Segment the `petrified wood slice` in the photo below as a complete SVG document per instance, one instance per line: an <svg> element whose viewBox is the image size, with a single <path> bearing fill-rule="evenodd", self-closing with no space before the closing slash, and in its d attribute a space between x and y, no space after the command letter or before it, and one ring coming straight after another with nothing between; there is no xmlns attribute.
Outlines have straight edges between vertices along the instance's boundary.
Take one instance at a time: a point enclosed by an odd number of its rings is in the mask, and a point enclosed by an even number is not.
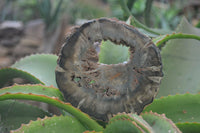
<svg viewBox="0 0 200 133"><path fill-rule="evenodd" d="M66 101L70 102L74 106L79 108L84 112L97 119L107 121L110 116L119 112L134 112L139 113L143 110L144 106L152 102L158 91L160 82L163 76L161 59L160 54L158 49L148 37L142 34L135 28L125 24L126 23L110 19L102 18L100 19L92 20L79 27L76 27L67 38L58 60L58 65L56 69L56 80L59 88L64 94ZM98 55L93 44L96 42L100 42L103 40L110 40L117 45L120 44L128 46L131 54L128 61L123 63L109 65L98 63Z"/></svg>

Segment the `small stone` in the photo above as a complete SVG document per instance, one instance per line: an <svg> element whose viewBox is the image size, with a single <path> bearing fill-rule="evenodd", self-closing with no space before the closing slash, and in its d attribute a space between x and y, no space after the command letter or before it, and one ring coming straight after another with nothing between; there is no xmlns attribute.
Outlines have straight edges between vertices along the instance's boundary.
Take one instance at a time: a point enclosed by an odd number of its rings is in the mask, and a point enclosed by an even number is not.
<svg viewBox="0 0 200 133"><path fill-rule="evenodd" d="M0 47L0 57L7 55L9 53L9 49L5 47L1 46Z"/></svg>
<svg viewBox="0 0 200 133"><path fill-rule="evenodd" d="M20 21L3 21L5 22L1 23L0 27L0 31L2 29L6 29L11 28L19 30L23 30L23 23Z"/></svg>
<svg viewBox="0 0 200 133"><path fill-rule="evenodd" d="M25 37L27 38L23 38L20 42L20 45L28 47L38 48L42 43L41 41L37 39L31 38Z"/></svg>
<svg viewBox="0 0 200 133"><path fill-rule="evenodd" d="M23 34L23 26L22 22L18 21L4 21L4 22L0 24L0 45L7 46L14 46L19 43L20 39Z"/></svg>
<svg viewBox="0 0 200 133"><path fill-rule="evenodd" d="M19 84L24 84L28 83L25 79L19 78L14 78L13 81L14 83Z"/></svg>
<svg viewBox="0 0 200 133"><path fill-rule="evenodd" d="M37 49L35 48L25 46L21 45L17 45L14 49L13 52L13 56L17 59L23 57L27 55L33 54L37 52Z"/></svg>
<svg viewBox="0 0 200 133"><path fill-rule="evenodd" d="M17 45L20 41L20 37L16 37L18 36L8 39L7 38L5 39L0 39L0 45L6 46L7 47L11 47Z"/></svg>
<svg viewBox="0 0 200 133"><path fill-rule="evenodd" d="M17 36L21 36L23 32L23 26L22 22L16 21L5 21L1 24L0 25L0 39L7 39L5 38L10 39L12 37Z"/></svg>
<svg viewBox="0 0 200 133"><path fill-rule="evenodd" d="M4 67L8 67L9 66L13 63L13 59L10 57L0 57L0 68Z"/></svg>

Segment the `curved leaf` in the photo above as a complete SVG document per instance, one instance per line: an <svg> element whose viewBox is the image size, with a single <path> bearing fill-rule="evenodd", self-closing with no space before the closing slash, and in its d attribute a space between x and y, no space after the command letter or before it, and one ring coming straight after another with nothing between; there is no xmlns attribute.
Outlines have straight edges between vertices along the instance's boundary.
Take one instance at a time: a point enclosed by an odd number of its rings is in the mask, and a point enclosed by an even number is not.
<svg viewBox="0 0 200 133"><path fill-rule="evenodd" d="M134 18L136 17L132 16L132 14L128 7L127 8L126 1L120 0L118 0L119 3L125 15L126 14L128 16L130 16L131 21L132 25L142 29L146 31L152 33L150 34L160 35L161 33L153 29L149 28L141 23L136 19Z"/></svg>
<svg viewBox="0 0 200 133"><path fill-rule="evenodd" d="M26 125L23 124L20 128L14 131L11 131L11 133L45 133L57 133L55 132L64 133L81 133L87 129L75 118L70 116L55 116L53 117L46 117L43 119L39 119L36 121L30 121L30 123Z"/></svg>
<svg viewBox="0 0 200 133"><path fill-rule="evenodd" d="M15 78L19 77L27 80L31 83L36 84L44 84L44 83L32 75L24 71L16 69L17 68L4 68L0 69L0 88L1 88L9 81Z"/></svg>
<svg viewBox="0 0 200 133"><path fill-rule="evenodd" d="M11 93L9 91L12 87L8 88L2 88L4 89L4 93L1 93L0 96L0 101L10 99L19 99L32 100L36 101L43 102L53 105L61 109L62 109L71 114L75 117L86 127L90 130L101 131L103 130L103 126L102 128L97 122L92 119L86 114L82 112L74 107L69 103L65 103L54 96L52 97L47 96L39 94L28 93L26 94L21 92ZM15 85L18 87L22 87L24 86L19 86ZM28 86L32 86L34 85L30 85ZM5 90L8 89L8 91Z"/></svg>
<svg viewBox="0 0 200 133"><path fill-rule="evenodd" d="M163 113L174 122L176 123L179 122L200 122L200 94L186 94L178 95L178 94L174 96L169 96L158 99L155 99L152 104L148 105L143 111L144 112L148 111L147 112L151 111L156 112L160 114L164 114Z"/></svg>
<svg viewBox="0 0 200 133"><path fill-rule="evenodd" d="M200 133L200 123L195 123L197 122L193 123L185 122L187 123L176 123L177 127L183 132L181 133Z"/></svg>
<svg viewBox="0 0 200 133"><path fill-rule="evenodd" d="M28 72L33 75L39 79L43 82L48 86L52 85L56 87L57 87L57 85L55 79L55 69L57 65L57 58L59 58L55 55L45 54L38 54L34 55L28 56L15 63L12 67L23 70L24 71Z"/></svg>
<svg viewBox="0 0 200 133"><path fill-rule="evenodd" d="M146 122L148 122L149 125L153 128L154 132L159 133L169 132L176 133L181 133L181 132L176 126L170 119L166 118L164 114L162 115L157 114L157 113L150 112L146 113L148 112L145 113L141 115Z"/></svg>
<svg viewBox="0 0 200 133"><path fill-rule="evenodd" d="M158 94L157 97L166 96L170 94L173 95L177 93L183 94L187 92L193 93L197 93L200 92L200 84L199 79L200 71L199 66L200 68L200 58L199 54L200 48L200 41L192 39L174 39L176 40L171 40L166 43L165 47L163 47L161 53L163 64L164 77L161 83L160 89ZM189 24L185 18L183 18L176 31L177 33L179 32L189 34L194 34L198 36L200 36L200 30L196 28Z"/></svg>
<svg viewBox="0 0 200 133"><path fill-rule="evenodd" d="M153 130L150 126L142 117L135 114L118 113L117 115L110 119L109 123L110 123L120 120L127 120L135 122L144 132L148 133L152 133L153 131Z"/></svg>
<svg viewBox="0 0 200 133"><path fill-rule="evenodd" d="M1 117L0 124L0 132L3 133L7 133L11 130L13 130L19 128L22 123L27 123L31 120L36 120L38 117L43 118L46 116L51 116L50 113L44 111L38 108L27 104L21 103L17 101L11 100L6 100L4 101L0 101L0 119Z"/></svg>
<svg viewBox="0 0 200 133"><path fill-rule="evenodd" d="M143 131L136 123L131 121L125 120L116 120L118 121L113 121L113 122L107 125L104 131L104 133L142 133Z"/></svg>
<svg viewBox="0 0 200 133"><path fill-rule="evenodd" d="M141 27L137 29L139 30L139 31L148 36L152 38L155 38L156 36L156 38L160 36L161 35L170 34L173 32L168 29L162 29L150 28L150 30L152 30L160 34L151 33L153 32L149 31L148 31L144 29ZM132 19L131 21L132 25L134 23Z"/></svg>
<svg viewBox="0 0 200 133"><path fill-rule="evenodd" d="M192 34L177 33L172 33L174 34L169 34L160 36L154 39L153 40L153 41L157 47L162 48L163 47L165 42L170 40L173 39L195 39L200 41L200 36L199 36Z"/></svg>
<svg viewBox="0 0 200 133"><path fill-rule="evenodd" d="M28 124L26 125L22 125L18 130L12 131L10 132L13 133L23 133L21 132L28 133L57 133L55 132L64 133L81 133L87 129L75 118L70 116L54 116L52 117L46 117L43 119L39 119L36 121L32 121Z"/></svg>
<svg viewBox="0 0 200 133"><path fill-rule="evenodd" d="M12 93L12 94L16 93L31 94L44 95L50 97L54 97L59 99L63 101L64 101L64 98L62 94L59 90L59 89L53 87L49 87L42 85L12 85L14 86L7 87L0 89L0 95L3 94L8 93Z"/></svg>
<svg viewBox="0 0 200 133"><path fill-rule="evenodd" d="M90 131L86 130L88 131L84 131L83 133L104 133L102 132Z"/></svg>

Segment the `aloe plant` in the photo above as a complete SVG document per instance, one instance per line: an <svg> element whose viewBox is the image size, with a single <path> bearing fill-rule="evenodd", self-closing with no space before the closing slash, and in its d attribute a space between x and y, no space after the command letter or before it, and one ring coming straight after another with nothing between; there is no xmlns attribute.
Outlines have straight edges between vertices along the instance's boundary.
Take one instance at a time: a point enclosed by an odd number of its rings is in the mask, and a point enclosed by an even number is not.
<svg viewBox="0 0 200 133"><path fill-rule="evenodd" d="M76 108L66 101L62 91L59 90L56 82L55 69L61 72L65 71L57 66L58 56L47 54L37 54L26 57L20 60L10 67L0 69L0 132L24 133L45 132L68 132L77 133L81 132L90 133L100 132L109 133L132 133L130 132L142 133L181 132L189 133L190 132L200 132L200 106L199 83L198 85L199 77L199 65L197 55L194 53L199 50L200 39L199 35L200 31L188 23L186 19L183 19L175 32L170 34L162 34L159 36L160 32L150 29L136 21L127 8L125 3L121 1L121 5L125 12L130 16L130 24L134 22L136 27L143 29L154 35L153 41L161 50L161 55L163 59L163 65L165 77L161 84L161 88L155 100L150 104L145 107L141 114L129 113L118 113L110 116L108 112L109 120L107 121L100 121L94 118L95 114L90 116L79 109L80 104ZM99 63L110 64L114 64L126 62L130 58L129 48L113 45L112 42L105 42L104 40L99 56ZM56 116L46 111L18 101L19 100L29 100L47 103L60 109L63 114L60 116ZM16 77L19 77L28 80L30 84L6 86L8 82ZM79 77L74 77L74 83L79 85L81 78ZM88 81L88 85L91 86L95 85L97 81L94 80ZM113 76L109 81L121 75L119 74ZM187 65L188 68L180 67L182 65ZM108 60L108 56L114 57ZM122 58L118 58L122 55Z"/></svg>
<svg viewBox="0 0 200 133"><path fill-rule="evenodd" d="M16 128L19 121L25 122L27 124L22 124L20 128L11 132L28 132L26 133L33 132L57 132L59 129L59 132L67 132L65 131L74 132L82 132L88 130L92 131L113 132L135 132L133 131L142 132L154 132L154 130L161 132L168 130L179 132L178 128L172 123L173 122L162 115L159 115L151 112L149 113L145 113L142 117L135 114L118 114L112 118L108 124L105 129L95 121L86 114L75 108L68 103L63 102L63 97L61 93L58 89L52 87L48 87L41 85L16 85L8 87L2 88L0 91L0 95L1 107L3 107L1 113L6 114L7 112L6 107L1 104L4 99L4 104L8 104L12 101L6 101L12 99L21 99L32 100L49 103L66 111L72 115L46 117L42 119L38 118L35 122L31 120L28 124L27 121L28 117L26 117L26 120L22 118L18 118L16 122L13 120L21 115L25 115L19 113L20 111L24 110L22 108L18 108L18 113L15 112L15 116L11 116L9 123L7 117L5 121L2 121L3 127L2 131L9 129L13 129L12 123L16 125L14 129ZM155 121L159 121L159 125L155 129L148 123L148 119ZM141 118L147 115L149 116L146 118ZM33 117L35 115L34 112L31 116ZM167 122L169 126L165 127ZM34 110L35 114L37 112ZM16 105L21 107L18 104ZM33 110L32 108L29 109ZM163 122L163 124L160 123Z"/></svg>

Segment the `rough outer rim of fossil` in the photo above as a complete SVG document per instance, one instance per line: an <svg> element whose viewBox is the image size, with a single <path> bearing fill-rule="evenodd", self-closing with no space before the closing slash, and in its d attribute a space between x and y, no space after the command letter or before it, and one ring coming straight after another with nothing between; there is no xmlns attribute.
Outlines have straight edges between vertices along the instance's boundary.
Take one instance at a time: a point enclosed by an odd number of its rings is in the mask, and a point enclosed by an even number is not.
<svg viewBox="0 0 200 133"><path fill-rule="evenodd" d="M84 112L97 119L108 121L111 116L120 112L128 112L126 113L134 112L139 114L143 110L144 106L152 102L158 92L160 83L163 76L162 69L161 57L158 49L148 37L142 34L135 28L117 20L104 18L97 19L93 20L73 29L66 39L66 41L62 48L58 61L58 64L56 70L56 79L58 87L62 91L67 102L69 102L74 106L81 109ZM93 44L96 42L100 42L102 40L110 40L116 44L122 44L128 46L131 54L129 59L126 63L122 63L109 65L98 63L98 55Z"/></svg>

